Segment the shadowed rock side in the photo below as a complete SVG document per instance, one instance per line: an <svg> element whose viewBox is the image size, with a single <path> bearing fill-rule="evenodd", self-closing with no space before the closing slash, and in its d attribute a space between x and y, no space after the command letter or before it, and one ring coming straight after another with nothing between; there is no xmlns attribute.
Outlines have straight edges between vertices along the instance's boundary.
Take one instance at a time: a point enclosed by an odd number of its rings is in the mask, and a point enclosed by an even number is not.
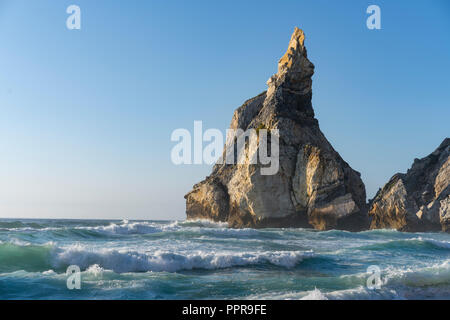
<svg viewBox="0 0 450 320"><path fill-rule="evenodd" d="M371 229L384 228L393 228L402 231L418 232L425 231L450 231L450 139L446 138L438 148L430 155L422 159L416 159L406 174L396 174L391 179L377 194L371 202L369 214L372 218Z"/></svg>
<svg viewBox="0 0 450 320"><path fill-rule="evenodd" d="M320 230L334 229L357 230L368 228L369 224L367 214L365 187L358 172L352 169L333 148L320 130L311 103L312 94L311 90L314 65L308 60L303 31L296 28L291 38L287 52L279 61L278 72L268 80L268 91L249 100L236 110L232 119L230 128L243 130L264 128L270 132L276 128L279 132L279 171L273 175L262 175L260 171L262 167L268 167L260 164L250 164L248 160L242 165L216 164L211 175L195 186L186 196L186 211L188 219L208 219L216 221L228 222L231 227L313 227ZM259 150L258 146L246 148L246 159L250 159ZM231 142L226 142L224 155Z"/></svg>

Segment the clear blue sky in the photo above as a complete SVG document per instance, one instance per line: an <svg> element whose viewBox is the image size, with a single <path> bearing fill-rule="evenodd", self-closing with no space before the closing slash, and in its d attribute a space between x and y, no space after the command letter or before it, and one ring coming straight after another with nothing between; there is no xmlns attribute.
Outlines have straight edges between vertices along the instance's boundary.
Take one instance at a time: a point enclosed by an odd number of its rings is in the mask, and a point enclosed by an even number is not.
<svg viewBox="0 0 450 320"><path fill-rule="evenodd" d="M425 1L241 1L37 0L0 0L0 217L121 218L163 219L184 218L184 194L211 171L209 166L174 166L170 160L170 133L177 128L193 129L193 120L203 120L204 127L225 130L230 123L233 111L247 99L265 90L265 82L276 71L278 59L283 55L294 27L304 28L310 60L316 65L313 87L313 103L322 131L346 161L361 173L370 197L395 173L406 171L415 157L422 157L433 151L444 138L450 136L450 2L445 0ZM66 9L71 3L81 6L82 29L71 31L66 28ZM381 6L382 30L368 30L366 9L371 3Z"/></svg>

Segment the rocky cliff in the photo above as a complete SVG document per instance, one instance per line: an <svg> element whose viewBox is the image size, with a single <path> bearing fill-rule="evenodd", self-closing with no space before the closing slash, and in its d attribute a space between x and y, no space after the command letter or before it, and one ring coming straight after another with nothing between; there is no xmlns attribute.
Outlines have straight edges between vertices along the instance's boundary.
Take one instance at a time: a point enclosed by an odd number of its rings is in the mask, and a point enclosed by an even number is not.
<svg viewBox="0 0 450 320"><path fill-rule="evenodd" d="M377 194L371 202L369 214L372 218L371 228L394 228L398 230L415 232L426 231L450 231L450 139L446 138L434 152L422 159L416 159L406 174L396 174L390 180Z"/></svg>
<svg viewBox="0 0 450 320"><path fill-rule="evenodd" d="M308 60L304 32L296 27L291 38L287 52L278 62L278 72L269 79L267 91L247 101L235 111L229 129L256 130L266 129L270 133L278 132L279 150L279 169L275 174L267 175L261 174L261 169L268 166L248 161L259 151L260 145L246 148L245 162L237 164L216 164L211 175L193 187L193 190L186 195L186 211L188 219L207 219L226 222L232 227L313 227L320 230L334 229L357 230L367 228L369 224L367 214L365 188L359 173L351 168L332 147L321 131L311 103L312 93L312 77L314 73L314 65ZM236 139L228 139L225 147L224 156L230 146Z"/></svg>

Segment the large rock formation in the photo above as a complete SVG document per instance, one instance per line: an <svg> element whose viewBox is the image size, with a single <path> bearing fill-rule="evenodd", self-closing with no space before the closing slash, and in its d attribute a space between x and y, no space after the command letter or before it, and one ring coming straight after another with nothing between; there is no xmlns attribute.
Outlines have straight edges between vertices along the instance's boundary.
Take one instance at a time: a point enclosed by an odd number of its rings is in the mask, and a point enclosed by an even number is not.
<svg viewBox="0 0 450 320"><path fill-rule="evenodd" d="M333 148L321 132L311 104L312 93L311 89L314 66L308 59L304 43L305 37L303 31L296 28L291 38L287 52L279 61L278 72L269 79L267 91L249 100L236 110L232 119L230 129L257 130L265 129L279 133L279 171L272 175L261 175L261 169L268 166L260 164L251 164L249 160L259 151L260 146L246 148L246 162L239 164L216 164L211 175L195 186L186 196L186 210L188 219L208 219L216 221L227 221L231 227L313 227L320 230L333 229L359 230L368 227L365 188L359 173L351 168ZM225 147L224 155L234 140L229 138Z"/></svg>
<svg viewBox="0 0 450 320"><path fill-rule="evenodd" d="M377 194L371 202L369 214L372 218L371 229L384 228L393 228L402 231L418 232L423 231L450 231L450 139L446 138L438 148L430 155L422 159L416 159L406 174L396 174L390 180Z"/></svg>

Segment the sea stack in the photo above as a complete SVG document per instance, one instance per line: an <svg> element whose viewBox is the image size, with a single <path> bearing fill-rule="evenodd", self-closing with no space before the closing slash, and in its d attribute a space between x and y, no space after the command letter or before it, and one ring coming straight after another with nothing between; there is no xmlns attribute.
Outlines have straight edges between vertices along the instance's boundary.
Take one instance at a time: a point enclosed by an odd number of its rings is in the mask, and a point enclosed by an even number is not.
<svg viewBox="0 0 450 320"><path fill-rule="evenodd" d="M372 218L371 229L385 228L396 229L400 231L420 232L425 231L450 231L450 138L446 138L434 152L422 159L416 159L406 174L396 174L390 180L377 194L371 202L369 214Z"/></svg>
<svg viewBox="0 0 450 320"><path fill-rule="evenodd" d="M358 172L352 169L333 148L321 131L312 106L312 77L314 73L314 65L308 60L304 32L295 27L286 53L278 62L278 72L269 79L267 91L247 101L235 111L229 129L255 130L266 129L270 132L279 131L279 171L272 175L262 175L260 169L265 165L246 162L242 164L216 164L210 176L194 186L192 191L185 195L187 219L207 219L215 221L228 222L229 226L237 228L248 227L311 227L319 230L338 229L354 231L368 228L369 222L367 212L365 187ZM256 153L259 146L254 150L247 150L248 153ZM230 145L228 140L224 153Z"/></svg>

